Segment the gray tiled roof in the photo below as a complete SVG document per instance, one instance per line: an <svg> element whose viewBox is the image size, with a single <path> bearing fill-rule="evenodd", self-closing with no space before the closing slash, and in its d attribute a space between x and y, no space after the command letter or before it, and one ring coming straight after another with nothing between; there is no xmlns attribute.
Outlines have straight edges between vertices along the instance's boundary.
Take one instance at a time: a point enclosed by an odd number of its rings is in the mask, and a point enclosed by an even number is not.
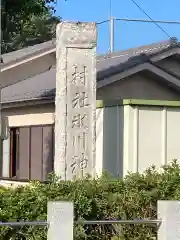
<svg viewBox="0 0 180 240"><path fill-rule="evenodd" d="M32 99L46 97L50 97L54 96L55 92L55 83L56 85L55 76L55 67L50 70L44 73L36 76L32 78L28 79L2 89L1 98L1 102L11 102L15 101ZM143 53L148 55L155 54L172 46L172 42L170 40L166 41L160 42L145 46L139 47L125 51L116 52L112 54L102 55L97 57L97 78L102 73L106 75L106 71L112 68L113 69L117 66L122 69L128 63L133 61L128 61L134 57L140 56ZM38 51L42 51L44 48L48 48L55 47L55 43L53 41L49 41L42 44L35 45L34 47L30 47L10 53L3 55L4 62L13 61L23 57L27 54Z"/></svg>
<svg viewBox="0 0 180 240"><path fill-rule="evenodd" d="M110 75L115 72L115 71L117 67L118 72L125 69L130 67L140 61L145 59L143 55L150 56L166 50L171 47L174 46L174 42L171 41L173 40L166 40L168 41L163 41L155 43L148 45L142 46L135 48L130 49L123 51L116 52L112 54L98 57L97 61L98 65L98 69L97 78L101 78L101 79L108 75Z"/></svg>
<svg viewBox="0 0 180 240"><path fill-rule="evenodd" d="M13 85L11 85L2 89L1 96L1 101L4 102L10 102L24 100L30 100L52 95L52 94L49 93L55 88L56 80L55 82L56 70L54 69L50 69L52 70L43 73L34 77L17 83Z"/></svg>
<svg viewBox="0 0 180 240"><path fill-rule="evenodd" d="M55 40L51 40L43 43L34 45L35 46L30 46L26 48L25 48L15 51L5 54L2 55L3 61L4 64L8 63L12 61L15 61L28 56L29 55L33 55L35 53L43 51L47 49L55 48Z"/></svg>

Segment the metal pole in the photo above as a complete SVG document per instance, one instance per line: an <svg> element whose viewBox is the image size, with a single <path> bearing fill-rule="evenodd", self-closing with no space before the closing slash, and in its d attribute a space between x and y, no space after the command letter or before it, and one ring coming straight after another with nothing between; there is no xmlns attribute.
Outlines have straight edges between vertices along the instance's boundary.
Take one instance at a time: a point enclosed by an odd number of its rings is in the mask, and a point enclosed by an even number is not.
<svg viewBox="0 0 180 240"><path fill-rule="evenodd" d="M77 223L84 225L82 224L89 225L102 225L119 224L133 224L131 225L136 224L134 225L139 224L148 224L146 225L153 224L161 224L162 220L157 220L159 219L153 220L148 220L143 219L139 220L93 220L87 221L89 220L85 221L87 220L81 222L81 221Z"/></svg>
<svg viewBox="0 0 180 240"><path fill-rule="evenodd" d="M110 52L111 54L114 50L114 17L112 17L112 0L109 0L109 16L110 14L109 19L109 32L110 36L109 37L110 48Z"/></svg>
<svg viewBox="0 0 180 240"><path fill-rule="evenodd" d="M8 226L12 227L27 226L48 226L49 224L48 222L44 221L33 221L35 222L31 221L21 221L19 222L0 222L0 226Z"/></svg>
<svg viewBox="0 0 180 240"><path fill-rule="evenodd" d="M110 51L111 53L114 52L114 17L111 16L110 21Z"/></svg>

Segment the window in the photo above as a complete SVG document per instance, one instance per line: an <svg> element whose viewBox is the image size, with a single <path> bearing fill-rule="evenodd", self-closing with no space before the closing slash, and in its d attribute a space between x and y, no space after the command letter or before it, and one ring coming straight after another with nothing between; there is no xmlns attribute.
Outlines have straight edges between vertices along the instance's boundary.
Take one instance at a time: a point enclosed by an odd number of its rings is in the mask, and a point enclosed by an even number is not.
<svg viewBox="0 0 180 240"><path fill-rule="evenodd" d="M37 126L13 128L10 129L10 151L9 158L10 156L9 169L9 177L13 179L20 180L42 180L40 181L46 180L49 173L53 171L54 147L54 125L45 125L43 126Z"/></svg>

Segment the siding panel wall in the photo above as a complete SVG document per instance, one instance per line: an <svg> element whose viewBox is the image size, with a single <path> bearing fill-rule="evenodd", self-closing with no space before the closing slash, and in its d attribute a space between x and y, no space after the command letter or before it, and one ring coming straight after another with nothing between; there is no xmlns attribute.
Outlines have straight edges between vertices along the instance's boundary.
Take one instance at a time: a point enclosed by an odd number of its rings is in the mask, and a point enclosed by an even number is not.
<svg viewBox="0 0 180 240"><path fill-rule="evenodd" d="M23 128L19 128L19 154L18 152L19 157L18 170L17 176L18 174L18 179L29 179L29 165L30 145L30 141L29 143L30 137L30 131L29 127L25 127Z"/></svg>
<svg viewBox="0 0 180 240"><path fill-rule="evenodd" d="M170 162L174 159L178 159L180 163L180 144L178 140L180 133L180 108L178 107L139 106L125 106L126 110L127 108L131 114L125 116L124 121L125 125L125 129L128 129L128 132L124 130L124 137L125 141L124 154L125 158L123 159L124 167L125 165L123 175L126 175L127 171L134 172L142 172L154 164L158 168L162 167L161 166Z"/></svg>
<svg viewBox="0 0 180 240"><path fill-rule="evenodd" d="M124 110L122 106L113 106L109 107L101 108L96 110L96 173L99 177L104 170L105 170L114 176L122 176L123 172L123 143L124 121Z"/></svg>
<svg viewBox="0 0 180 240"><path fill-rule="evenodd" d="M42 180L42 168L43 164L42 160L43 142L42 135L43 137L43 128L40 126L36 126L38 127L31 127L31 145L30 152L31 150L30 159L30 176L31 180Z"/></svg>
<svg viewBox="0 0 180 240"><path fill-rule="evenodd" d="M174 159L180 159L180 140L179 142L180 134L180 109L178 108L172 109L174 108L168 108L167 111L167 157L166 162L169 162L173 160Z"/></svg>
<svg viewBox="0 0 180 240"><path fill-rule="evenodd" d="M102 171L103 165L103 126L104 120L103 122L104 109L102 108L100 108L96 110L96 164L95 169L96 167L96 172L97 176L101 176L103 169Z"/></svg>
<svg viewBox="0 0 180 240"><path fill-rule="evenodd" d="M136 149L136 146L138 149L138 156L136 161L138 161L137 165L138 165L137 171L138 170L142 171L149 167L155 164L158 168L161 167L162 159L162 146L163 142L162 135L162 114L163 108L161 107L139 107L139 120L138 129L139 127L138 136L139 142L137 146L136 145L134 147L134 153Z"/></svg>
<svg viewBox="0 0 180 240"><path fill-rule="evenodd" d="M16 177L14 177L18 180L42 180L40 181L46 180L49 173L53 171L54 147L54 125L42 125L38 126L30 126L24 127L26 126L16 128L16 135L14 135L14 139L16 139ZM9 173L11 168L10 161L10 131L8 131L7 137L3 141L2 146L3 150L2 173L2 177L6 178L10 177ZM15 154L14 150L11 155ZM12 161L14 159L12 156Z"/></svg>

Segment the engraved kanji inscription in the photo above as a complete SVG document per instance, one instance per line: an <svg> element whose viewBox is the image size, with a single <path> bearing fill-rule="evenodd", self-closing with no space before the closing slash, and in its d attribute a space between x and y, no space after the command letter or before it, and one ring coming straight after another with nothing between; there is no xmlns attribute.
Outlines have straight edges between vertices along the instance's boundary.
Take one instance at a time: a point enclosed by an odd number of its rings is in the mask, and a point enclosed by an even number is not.
<svg viewBox="0 0 180 240"><path fill-rule="evenodd" d="M83 152L82 155L80 159L80 169L82 170L87 168L88 164L88 158Z"/></svg>
<svg viewBox="0 0 180 240"><path fill-rule="evenodd" d="M94 166L96 154L96 102L96 43L96 24L92 23L83 23L77 24L66 22L62 23L57 26L57 49L56 53L57 67L56 81L55 116L55 150L54 169L56 174L62 177L62 180L72 180L74 176L81 177L86 173L94 175L95 171Z"/></svg>
<svg viewBox="0 0 180 240"><path fill-rule="evenodd" d="M72 121L72 128L86 128L87 130L88 126L88 115L86 114L82 114L82 115L78 113L74 115Z"/></svg>
<svg viewBox="0 0 180 240"><path fill-rule="evenodd" d="M85 132L81 132L83 133L80 133L76 135L75 135L72 137L73 141L73 147L74 153L79 153L87 151L87 134Z"/></svg>
<svg viewBox="0 0 180 240"><path fill-rule="evenodd" d="M81 84L85 85L86 83L86 66L80 66L82 67L74 66L73 68L72 79L72 83L77 85Z"/></svg>
<svg viewBox="0 0 180 240"><path fill-rule="evenodd" d="M78 169L76 168L80 168L80 170L86 169L88 165L88 157L83 153L82 152L80 156L74 156L72 159L71 170L72 168L72 174Z"/></svg>
<svg viewBox="0 0 180 240"><path fill-rule="evenodd" d="M76 93L72 100L72 106L73 108L77 108L80 107L78 108L84 107L89 105L88 101L88 97L86 92L79 92L81 93Z"/></svg>
<svg viewBox="0 0 180 240"><path fill-rule="evenodd" d="M78 156L74 156L72 159L71 169L72 173L72 175L75 171L78 165Z"/></svg>

